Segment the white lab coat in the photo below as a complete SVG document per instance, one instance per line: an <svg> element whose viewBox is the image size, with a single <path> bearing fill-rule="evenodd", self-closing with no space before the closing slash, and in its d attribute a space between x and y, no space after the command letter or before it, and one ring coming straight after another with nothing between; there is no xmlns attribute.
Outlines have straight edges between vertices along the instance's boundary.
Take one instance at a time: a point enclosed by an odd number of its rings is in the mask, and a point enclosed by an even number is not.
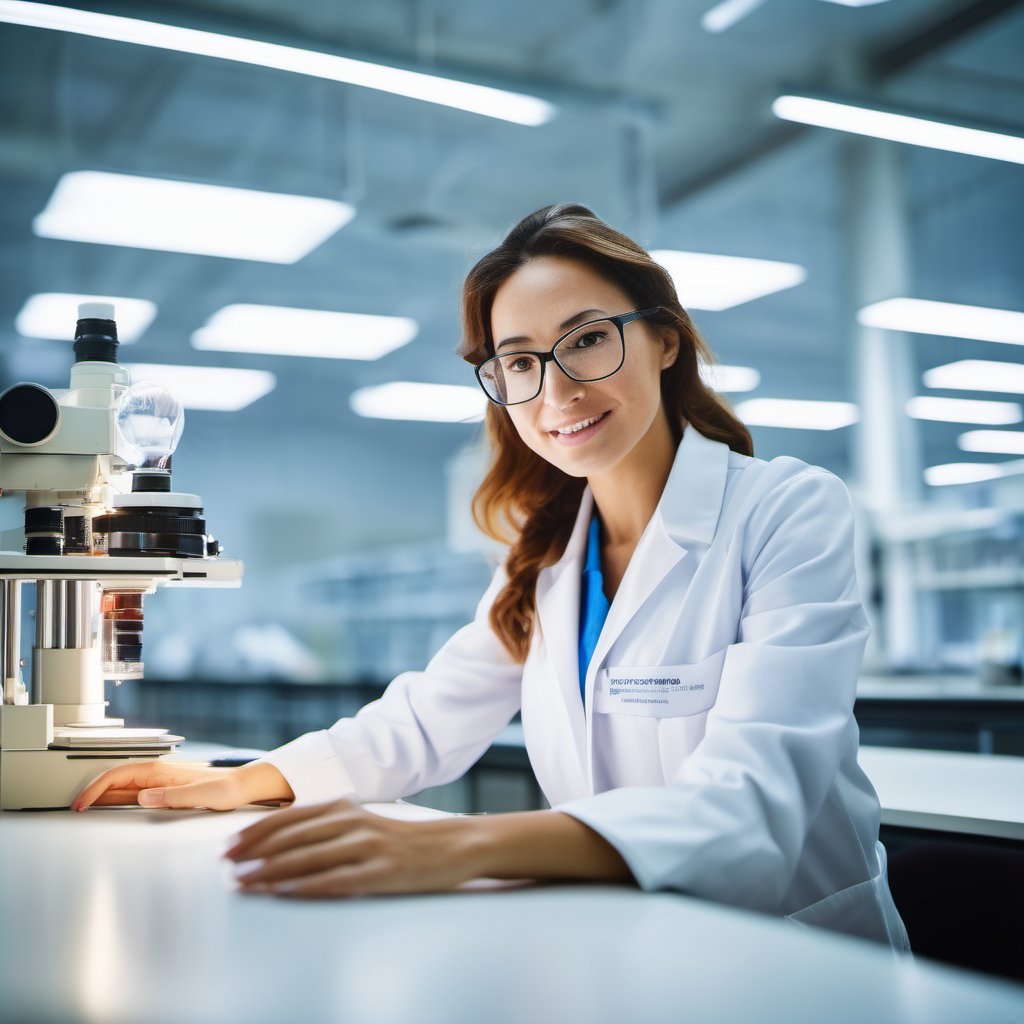
<svg viewBox="0 0 1024 1024"><path fill-rule="evenodd" d="M460 777L520 709L530 762L549 804L594 828L617 849L644 890L674 890L887 943L900 952L910 948L887 884L885 849L878 841L880 810L875 790L857 764L858 728L851 710L868 627L858 596L853 559L853 520L848 492L836 476L787 456L767 462L734 453L687 426L661 500L628 565L594 652L586 682L586 714L581 701L577 656L581 573L593 500L587 488L564 556L537 579L538 620L526 665L513 664L488 624L489 606L506 579L499 569L473 619L421 671L398 675L379 700L324 731L305 735L265 757L282 771L302 803L349 796L364 801L391 800ZM701 682L667 711L613 702L609 677L637 671Z"/></svg>

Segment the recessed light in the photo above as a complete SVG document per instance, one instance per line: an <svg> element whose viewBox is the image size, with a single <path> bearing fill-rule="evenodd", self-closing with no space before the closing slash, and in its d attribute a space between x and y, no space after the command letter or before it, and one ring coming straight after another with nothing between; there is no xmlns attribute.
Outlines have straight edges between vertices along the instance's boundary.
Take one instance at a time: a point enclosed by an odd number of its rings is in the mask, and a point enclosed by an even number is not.
<svg viewBox="0 0 1024 1024"><path fill-rule="evenodd" d="M346 224L355 213L351 206L337 200L97 171L77 171L63 174L45 208L33 221L33 231L39 237L287 264L296 263Z"/></svg>
<svg viewBox="0 0 1024 1024"><path fill-rule="evenodd" d="M864 307L856 315L861 325L899 331L1024 345L1024 312L901 297L887 300Z"/></svg>
<svg viewBox="0 0 1024 1024"><path fill-rule="evenodd" d="M665 268L673 279L679 298L684 307L703 310L720 311L802 283L806 278L806 272L802 266L777 261L662 249L650 251L651 257Z"/></svg>
<svg viewBox="0 0 1024 1024"><path fill-rule="evenodd" d="M806 400L787 400L764 398L746 400L736 405L735 410L737 416L748 426L766 426L798 429L833 430L853 424L859 419L859 411L855 404L845 402Z"/></svg>
<svg viewBox="0 0 1024 1024"><path fill-rule="evenodd" d="M934 119L880 106L853 103L807 94L790 94L777 97L772 106L773 113L781 119L909 144L1024 164L1024 137Z"/></svg>
<svg viewBox="0 0 1024 1024"><path fill-rule="evenodd" d="M263 370L156 364L128 363L133 383L146 380L161 384L177 398L186 409L217 411L239 411L273 390L276 385L275 375Z"/></svg>
<svg viewBox="0 0 1024 1024"><path fill-rule="evenodd" d="M251 304L233 304L218 310L203 327L193 333L191 343L197 349L308 357L374 360L410 342L417 335L418 323L410 318Z"/></svg>
<svg viewBox="0 0 1024 1024"><path fill-rule="evenodd" d="M906 408L907 414L916 419L996 425L1019 423L1024 417L1024 412L1019 404L1010 402L958 399L941 397L917 396L907 401Z"/></svg>
<svg viewBox="0 0 1024 1024"><path fill-rule="evenodd" d="M121 42L234 61L368 88L530 126L542 125L556 116L557 106L533 96L327 53L194 29L40 3L1 0L0 21L74 33Z"/></svg>
<svg viewBox="0 0 1024 1024"><path fill-rule="evenodd" d="M482 419L488 400L479 388L462 385L446 385L399 381L357 389L350 397L350 406L358 415L375 418L445 422L476 422Z"/></svg>

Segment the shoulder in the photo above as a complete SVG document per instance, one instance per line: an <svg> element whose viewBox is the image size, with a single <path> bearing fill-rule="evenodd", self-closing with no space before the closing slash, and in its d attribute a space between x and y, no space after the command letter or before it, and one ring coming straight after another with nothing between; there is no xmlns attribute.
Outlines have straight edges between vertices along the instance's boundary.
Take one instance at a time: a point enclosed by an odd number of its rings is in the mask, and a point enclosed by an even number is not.
<svg viewBox="0 0 1024 1024"><path fill-rule="evenodd" d="M843 481L830 471L790 456L779 456L767 462L730 451L720 528L730 532L738 527L747 530L757 522L767 524L798 515L842 516L851 512L850 495Z"/></svg>

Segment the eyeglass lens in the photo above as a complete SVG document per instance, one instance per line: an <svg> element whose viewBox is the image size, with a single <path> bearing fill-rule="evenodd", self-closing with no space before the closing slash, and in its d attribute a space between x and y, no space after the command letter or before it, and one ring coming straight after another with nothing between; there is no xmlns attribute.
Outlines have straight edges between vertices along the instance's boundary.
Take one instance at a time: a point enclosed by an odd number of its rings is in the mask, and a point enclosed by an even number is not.
<svg viewBox="0 0 1024 1024"><path fill-rule="evenodd" d="M618 325L610 320L601 320L581 326L560 340L553 351L557 362L570 377L582 382L601 379L614 373L621 365L623 357L622 336ZM542 360L536 355L529 353L511 353L496 356L481 365L480 376L485 389L494 400L504 404L514 404L531 400L540 392L542 377Z"/></svg>

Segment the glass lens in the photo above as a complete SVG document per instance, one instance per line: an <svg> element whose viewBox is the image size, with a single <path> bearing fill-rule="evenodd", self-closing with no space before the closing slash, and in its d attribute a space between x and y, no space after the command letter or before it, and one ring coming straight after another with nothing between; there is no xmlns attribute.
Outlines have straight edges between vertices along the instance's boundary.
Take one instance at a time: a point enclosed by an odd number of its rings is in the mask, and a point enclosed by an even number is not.
<svg viewBox="0 0 1024 1024"><path fill-rule="evenodd" d="M623 362L622 336L617 325L609 320L601 320L581 326L559 342L555 350L556 359L569 375L579 381L597 380L615 373Z"/></svg>
<svg viewBox="0 0 1024 1024"><path fill-rule="evenodd" d="M494 357L481 364L479 376L488 395L502 404L513 404L530 400L539 393L542 373L541 361L537 356L527 353L512 353Z"/></svg>

